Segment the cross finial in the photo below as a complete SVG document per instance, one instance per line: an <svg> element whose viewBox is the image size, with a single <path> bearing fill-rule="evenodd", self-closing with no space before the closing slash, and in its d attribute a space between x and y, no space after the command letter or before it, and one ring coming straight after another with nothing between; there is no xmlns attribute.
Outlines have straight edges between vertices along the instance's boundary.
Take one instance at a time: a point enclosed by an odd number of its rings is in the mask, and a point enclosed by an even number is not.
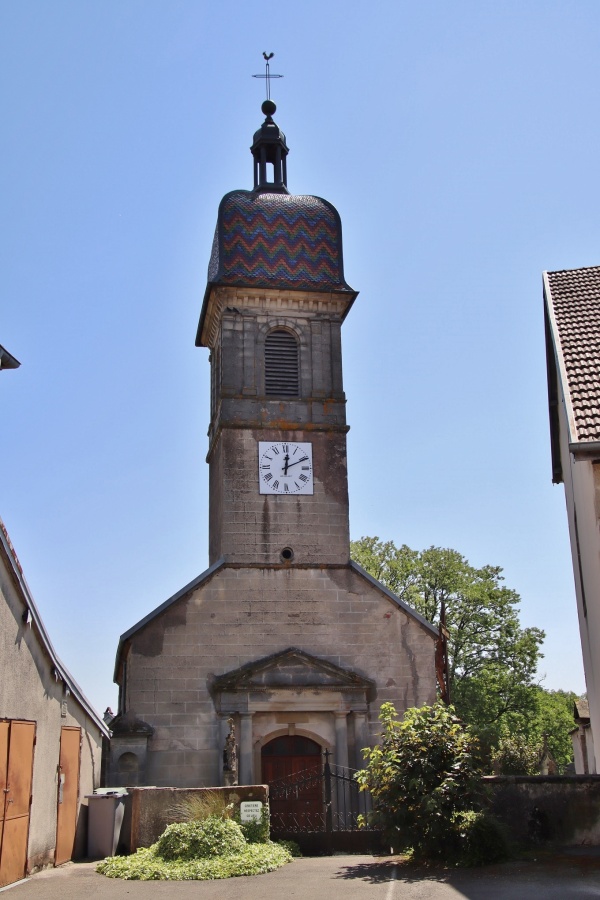
<svg viewBox="0 0 600 900"><path fill-rule="evenodd" d="M274 52L268 53L263 50L263 57L265 61L265 74L261 74L253 75L253 77L266 80L266 99L270 101L270 80L273 78L281 78L285 76L277 74L270 73L270 61L274 55Z"/></svg>

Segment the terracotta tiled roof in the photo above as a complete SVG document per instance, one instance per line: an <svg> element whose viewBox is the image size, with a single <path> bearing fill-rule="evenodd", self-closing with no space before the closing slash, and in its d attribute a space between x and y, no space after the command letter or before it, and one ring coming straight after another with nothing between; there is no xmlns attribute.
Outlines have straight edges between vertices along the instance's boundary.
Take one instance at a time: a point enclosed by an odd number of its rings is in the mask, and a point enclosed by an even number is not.
<svg viewBox="0 0 600 900"><path fill-rule="evenodd" d="M587 442L600 441L600 266L560 271L546 273L549 290L547 298L553 334L559 357L559 362L567 381L562 388L568 393L572 412L572 424L577 432L571 435L571 441Z"/></svg>

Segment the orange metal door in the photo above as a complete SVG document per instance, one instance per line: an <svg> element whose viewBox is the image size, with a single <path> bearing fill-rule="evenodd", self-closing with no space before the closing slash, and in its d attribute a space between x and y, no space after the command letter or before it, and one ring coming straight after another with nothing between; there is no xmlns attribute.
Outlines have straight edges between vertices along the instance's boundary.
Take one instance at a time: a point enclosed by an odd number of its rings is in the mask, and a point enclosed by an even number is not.
<svg viewBox="0 0 600 900"><path fill-rule="evenodd" d="M72 859L76 828L79 787L79 778L81 735L81 729L72 727L62 727L61 731L60 750L60 758L58 771L57 828L55 856L55 865L59 865Z"/></svg>
<svg viewBox="0 0 600 900"><path fill-rule="evenodd" d="M0 823L0 887L19 880L26 875L27 853L35 736L35 723L18 721L0 722L0 785L2 796L0 801L2 819Z"/></svg>

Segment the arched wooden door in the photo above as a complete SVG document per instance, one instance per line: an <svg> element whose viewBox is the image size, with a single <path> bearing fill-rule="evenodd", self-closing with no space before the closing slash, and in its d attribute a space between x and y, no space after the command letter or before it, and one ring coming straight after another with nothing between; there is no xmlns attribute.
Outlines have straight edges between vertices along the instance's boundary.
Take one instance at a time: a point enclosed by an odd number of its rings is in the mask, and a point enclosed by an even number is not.
<svg viewBox="0 0 600 900"><path fill-rule="evenodd" d="M261 753L263 782L273 787L270 793L270 807L272 826L277 830L322 830L324 822L322 747L314 741L306 737L293 735L286 735L274 739L263 746Z"/></svg>

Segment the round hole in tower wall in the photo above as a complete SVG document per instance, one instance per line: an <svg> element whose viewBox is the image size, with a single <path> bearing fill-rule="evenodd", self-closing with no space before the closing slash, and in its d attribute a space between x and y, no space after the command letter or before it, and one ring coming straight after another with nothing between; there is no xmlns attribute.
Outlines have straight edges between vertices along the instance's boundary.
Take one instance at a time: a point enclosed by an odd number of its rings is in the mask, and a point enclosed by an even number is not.
<svg viewBox="0 0 600 900"><path fill-rule="evenodd" d="M282 549L280 556L283 562L291 562L294 557L294 550L290 547L286 547Z"/></svg>

